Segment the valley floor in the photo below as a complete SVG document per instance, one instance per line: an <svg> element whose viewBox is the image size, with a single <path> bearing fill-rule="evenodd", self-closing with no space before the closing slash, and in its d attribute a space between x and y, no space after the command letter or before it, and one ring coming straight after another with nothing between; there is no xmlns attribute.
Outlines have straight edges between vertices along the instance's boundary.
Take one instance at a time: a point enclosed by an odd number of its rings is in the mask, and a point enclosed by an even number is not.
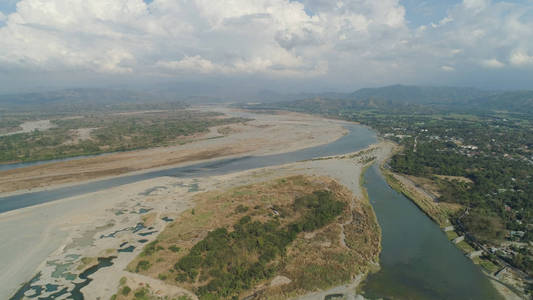
<svg viewBox="0 0 533 300"><path fill-rule="evenodd" d="M101 179L137 172L142 172L156 168L167 168L178 165L212 159L249 155L262 155L289 152L320 145L331 143L346 134L346 130L342 126L343 122L330 120L296 113L260 114L252 114L247 112L220 107L210 108L200 107L196 110L222 112L228 117L236 117L249 118L254 120L244 123L225 125L211 128L209 133L197 136L193 141L186 144L155 148L143 150L113 153L100 156L52 163L0 172L0 196L17 193L24 193L54 187Z"/></svg>
<svg viewBox="0 0 533 300"><path fill-rule="evenodd" d="M147 279L139 275L126 271L127 265L140 254L144 246L152 241L174 220L179 220L181 214L193 210L196 204L194 197L201 193L224 190L294 175L317 176L327 176L349 189L354 196L354 203L368 203L360 186L360 176L364 166L374 159L383 159L389 155L392 145L388 143L380 143L354 154L296 163L275 167L264 168L220 176L181 179L168 177L153 179L11 212L0 216L1 236L7 238L0 251L4 254L0 263L4 271L0 276L2 287L16 287L20 282L29 278L38 270L41 275L34 285L66 287L70 291L81 283L71 278L96 264L98 257L114 257L112 265L100 269L91 276L92 280L82 291L87 299L107 299L116 293L123 277L135 288L148 284L161 295L166 294L170 296L185 295L195 298L190 292L173 285L169 285L156 278ZM375 260L367 262L377 265L378 245L373 249ZM379 244L380 236L379 231L374 233L375 246ZM1 295L15 291L10 289L1 291ZM347 286L352 292L355 284ZM379 227L374 215L373 224ZM313 294L303 299L314 299ZM356 284L361 276L353 278ZM343 286L334 290L337 294ZM49 291L48 296L58 291Z"/></svg>

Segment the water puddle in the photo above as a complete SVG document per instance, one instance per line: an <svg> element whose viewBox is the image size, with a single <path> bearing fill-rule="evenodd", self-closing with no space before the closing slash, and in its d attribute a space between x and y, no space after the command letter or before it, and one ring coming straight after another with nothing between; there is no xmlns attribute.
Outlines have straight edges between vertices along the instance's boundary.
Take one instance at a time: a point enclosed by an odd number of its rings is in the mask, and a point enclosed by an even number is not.
<svg viewBox="0 0 533 300"><path fill-rule="evenodd" d="M117 234L123 232L127 231L131 231L134 233L136 233L146 228L143 223L137 223L137 225L133 227L129 227L121 229L118 230L108 234L102 234L100 237L100 239L109 238L115 238Z"/></svg>
<svg viewBox="0 0 533 300"><path fill-rule="evenodd" d="M155 233L157 233L157 231L151 231L149 232L141 233L137 234L141 236L146 236L151 235Z"/></svg>
<svg viewBox="0 0 533 300"><path fill-rule="evenodd" d="M170 222L174 221L174 219L167 217L163 217L162 220L166 222Z"/></svg>
<svg viewBox="0 0 533 300"><path fill-rule="evenodd" d="M136 247L134 246L130 246L122 249L118 249L117 251L123 253L129 253L133 252Z"/></svg>
<svg viewBox="0 0 533 300"><path fill-rule="evenodd" d="M81 300L85 299L81 290L81 289L89 284L92 280L89 276L93 274L102 268L108 267L113 265L113 260L118 257L114 256L109 257L102 257L98 258L98 264L87 269L78 276L76 276L64 271L67 264L72 264L71 262L64 264L50 262L50 264L56 266L55 275L57 277L63 277L73 284L73 288L69 291L70 287L66 286L62 288L60 285L52 284L37 284L41 278L41 273L39 273L27 283L22 286L9 300L35 299L42 300L52 300L67 295L65 299ZM79 283L73 283L76 279L82 280Z"/></svg>

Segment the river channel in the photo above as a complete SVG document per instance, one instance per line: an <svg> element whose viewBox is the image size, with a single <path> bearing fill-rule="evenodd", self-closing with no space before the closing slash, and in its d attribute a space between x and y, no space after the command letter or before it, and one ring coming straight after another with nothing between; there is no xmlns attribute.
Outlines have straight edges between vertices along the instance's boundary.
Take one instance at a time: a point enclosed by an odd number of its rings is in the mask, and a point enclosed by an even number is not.
<svg viewBox="0 0 533 300"><path fill-rule="evenodd" d="M365 186L382 230L382 251L380 257L381 270L369 276L363 286L364 296L371 299L408 299L412 300L467 299L478 299L482 300L501 299L498 293L478 267L448 240L446 236L438 226L407 198L389 187L377 167L371 167L365 174Z"/></svg>
<svg viewBox="0 0 533 300"><path fill-rule="evenodd" d="M449 242L437 226L406 198L390 189L376 168L370 168L365 175L365 185L383 231L383 250L380 257L381 271L368 277L364 287L365 297L391 299L500 299L487 279L476 266ZM288 153L264 156L250 156L199 163L175 168L113 178L67 187L0 198L0 219L1 213L122 185L163 176L186 177L195 177L225 174L239 171L300 161L323 156L343 154L362 149L377 141L375 133L368 128L358 125L347 124L348 134L333 143Z"/></svg>

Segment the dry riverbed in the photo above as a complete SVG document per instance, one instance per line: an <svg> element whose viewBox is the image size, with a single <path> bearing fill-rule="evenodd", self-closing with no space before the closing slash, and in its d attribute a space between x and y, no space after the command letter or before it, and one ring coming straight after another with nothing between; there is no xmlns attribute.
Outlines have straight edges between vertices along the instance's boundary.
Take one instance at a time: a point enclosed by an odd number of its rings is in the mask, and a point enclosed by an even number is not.
<svg viewBox="0 0 533 300"><path fill-rule="evenodd" d="M261 155L288 152L330 143L346 134L346 130L342 126L343 122L325 119L307 115L293 113L263 114L257 114L224 108L199 108L205 111L218 111L224 113L228 116L249 118L254 120L248 122L211 128L210 132L197 137L188 144L134 151L115 153L95 157L52 163L0 172L0 193L17 192L26 192L60 185L73 184L156 168L165 168L191 162L226 157L249 155Z"/></svg>
<svg viewBox="0 0 533 300"><path fill-rule="evenodd" d="M25 292L29 296L39 293L43 296L63 292L59 300L80 288L86 299L107 299L117 292L120 285L126 283L136 289L149 286L151 290L159 296L188 296L192 299L196 298L191 292L154 277L146 277L126 271L128 264L138 256L146 244L151 242L172 222L178 220L182 214L193 209L197 203L194 199L201 193L226 190L246 185L255 184L284 177L298 175L331 178L349 190L354 196L352 206L369 205L359 181L363 167L374 159L382 160L390 154L392 145L388 143L380 143L354 154L296 163L217 176L197 178L158 178L10 212L0 215L0 236L4 242L0 247L0 268L4 271L0 276L0 298L5 298L15 290L17 285L40 272L40 276L31 284L33 288ZM373 252L364 262L369 266L377 266L380 236L378 230L372 238ZM350 293L353 297L355 287L366 271L353 277L351 284L334 288L335 293ZM344 226L354 226L349 221L338 227L341 244L345 242ZM274 284L286 284L292 279L280 277ZM100 267L95 267L99 262L98 258L107 258L111 265L101 261ZM78 277L85 272L90 280ZM305 299L315 299L316 291ZM374 215L372 223L378 226Z"/></svg>

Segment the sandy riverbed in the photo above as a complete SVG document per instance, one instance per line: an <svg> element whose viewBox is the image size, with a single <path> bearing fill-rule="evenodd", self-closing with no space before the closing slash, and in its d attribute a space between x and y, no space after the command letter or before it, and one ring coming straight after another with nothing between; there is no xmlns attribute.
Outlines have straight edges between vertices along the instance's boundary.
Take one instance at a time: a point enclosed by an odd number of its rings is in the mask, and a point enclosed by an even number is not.
<svg viewBox="0 0 533 300"><path fill-rule="evenodd" d="M54 163L0 172L0 193L31 190L64 184L75 183L161 167L175 166L182 163L239 155L260 155L273 154L294 151L310 147L331 143L346 134L346 130L342 126L343 122L325 119L307 115L292 113L268 114L256 114L221 107L216 108L198 108L204 110L223 112L229 116L252 118L254 120L246 123L223 126L226 134L219 133L218 128L214 128L208 133L187 144L143 150L109 154L102 156Z"/></svg>
<svg viewBox="0 0 533 300"><path fill-rule="evenodd" d="M19 130L3 134L0 134L0 137L5 136L23 133L27 133L31 132L35 130L42 131L50 129L56 126L54 125L56 124L52 124L50 120L40 120L38 121L28 121L23 123L18 127L22 128Z"/></svg>
<svg viewBox="0 0 533 300"><path fill-rule="evenodd" d="M201 191L228 188L295 174L320 175L330 176L349 188L358 199L363 199L359 183L360 174L364 164L364 157L373 157L384 158L390 153L391 144L386 143L370 146L373 150L362 156L348 156L322 160L315 160L218 176L185 179L165 177L148 180L15 211L0 215L0 236L5 242L0 247L0 269L7 270L0 275L0 298L4 299L16 289L18 285L40 271L42 275L36 285L54 284L72 289L73 283L67 279L69 273L80 274L79 266L83 257L116 256L112 266L101 269L90 277L94 280L82 290L87 299L107 299L116 292L120 278L127 277L128 281L141 283L139 278L125 271L125 266L142 250L142 246L154 239L167 223L163 218L175 219L184 211L193 207L192 196ZM159 292L174 296L188 292L161 283L157 285ZM116 252L129 247L134 247L131 252ZM140 222L145 222L145 228L136 227ZM152 287L158 279L151 279ZM353 290L353 284L348 286Z"/></svg>

